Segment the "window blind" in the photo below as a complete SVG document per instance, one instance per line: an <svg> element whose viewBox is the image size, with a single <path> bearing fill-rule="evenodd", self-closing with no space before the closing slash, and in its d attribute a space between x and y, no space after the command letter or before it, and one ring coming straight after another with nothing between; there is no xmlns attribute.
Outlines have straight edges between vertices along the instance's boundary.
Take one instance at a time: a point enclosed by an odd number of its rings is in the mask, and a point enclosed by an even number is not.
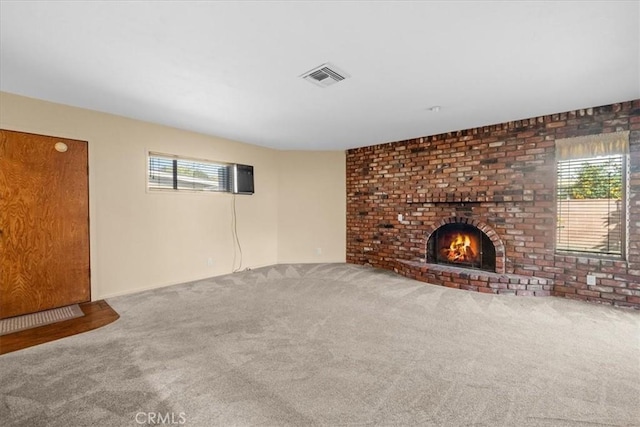
<svg viewBox="0 0 640 427"><path fill-rule="evenodd" d="M625 223L624 206L623 202L624 190L623 182L624 155L614 155L605 157L559 161L557 167L557 228L558 226L556 248L560 250L615 255L622 255Z"/></svg>
<svg viewBox="0 0 640 427"><path fill-rule="evenodd" d="M226 192L230 191L229 178L229 166L226 164L202 160L197 160L178 157L174 156L150 153L148 167L148 188L152 190L160 190L164 189L216 192Z"/></svg>
<svg viewBox="0 0 640 427"><path fill-rule="evenodd" d="M149 154L148 177L148 187L151 189L174 189L174 163L175 159L171 157L165 157L158 155L153 155Z"/></svg>

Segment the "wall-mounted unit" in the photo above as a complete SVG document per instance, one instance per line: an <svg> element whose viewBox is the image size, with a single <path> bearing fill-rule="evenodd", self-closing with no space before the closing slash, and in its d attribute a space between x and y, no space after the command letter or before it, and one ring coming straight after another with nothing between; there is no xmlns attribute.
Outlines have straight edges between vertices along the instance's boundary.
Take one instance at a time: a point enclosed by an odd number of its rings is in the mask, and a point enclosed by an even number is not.
<svg viewBox="0 0 640 427"><path fill-rule="evenodd" d="M250 195L254 193L254 177L253 166L249 165L234 164L230 166L230 174L231 192L235 194L243 194Z"/></svg>

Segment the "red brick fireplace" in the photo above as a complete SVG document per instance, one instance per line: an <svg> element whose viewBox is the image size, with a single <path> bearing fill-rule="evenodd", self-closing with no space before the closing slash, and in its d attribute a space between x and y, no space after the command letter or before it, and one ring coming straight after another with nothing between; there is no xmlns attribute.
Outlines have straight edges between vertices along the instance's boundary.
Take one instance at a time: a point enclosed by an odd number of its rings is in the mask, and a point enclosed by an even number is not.
<svg viewBox="0 0 640 427"><path fill-rule="evenodd" d="M347 154L347 262L394 270L403 275L434 284L482 292L518 295L544 296L553 295L640 309L640 100L628 102L379 145L349 150ZM577 136L612 133L629 130L628 250L624 259L620 259L556 252L555 247L556 218L555 189L555 140ZM596 284L587 284L587 275L595 276ZM494 257L492 261L478 260L479 255Z"/></svg>

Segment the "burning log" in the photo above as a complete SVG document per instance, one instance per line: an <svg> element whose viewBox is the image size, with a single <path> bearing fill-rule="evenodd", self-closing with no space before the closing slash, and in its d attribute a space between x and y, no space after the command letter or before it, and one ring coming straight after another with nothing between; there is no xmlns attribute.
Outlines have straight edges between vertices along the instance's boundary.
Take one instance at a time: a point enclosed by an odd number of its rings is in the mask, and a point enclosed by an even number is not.
<svg viewBox="0 0 640 427"><path fill-rule="evenodd" d="M472 262L476 259L476 254L471 247L471 238L467 235L458 233L453 239L449 247L442 248L440 252L442 256L450 262Z"/></svg>

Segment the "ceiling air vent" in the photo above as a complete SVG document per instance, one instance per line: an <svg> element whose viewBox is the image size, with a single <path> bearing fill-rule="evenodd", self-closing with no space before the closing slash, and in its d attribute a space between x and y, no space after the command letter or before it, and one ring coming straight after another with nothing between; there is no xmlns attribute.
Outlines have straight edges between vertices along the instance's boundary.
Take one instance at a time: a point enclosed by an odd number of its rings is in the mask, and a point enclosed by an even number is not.
<svg viewBox="0 0 640 427"><path fill-rule="evenodd" d="M302 78L320 87L327 87L339 82L351 76L330 63L325 63L301 75Z"/></svg>

